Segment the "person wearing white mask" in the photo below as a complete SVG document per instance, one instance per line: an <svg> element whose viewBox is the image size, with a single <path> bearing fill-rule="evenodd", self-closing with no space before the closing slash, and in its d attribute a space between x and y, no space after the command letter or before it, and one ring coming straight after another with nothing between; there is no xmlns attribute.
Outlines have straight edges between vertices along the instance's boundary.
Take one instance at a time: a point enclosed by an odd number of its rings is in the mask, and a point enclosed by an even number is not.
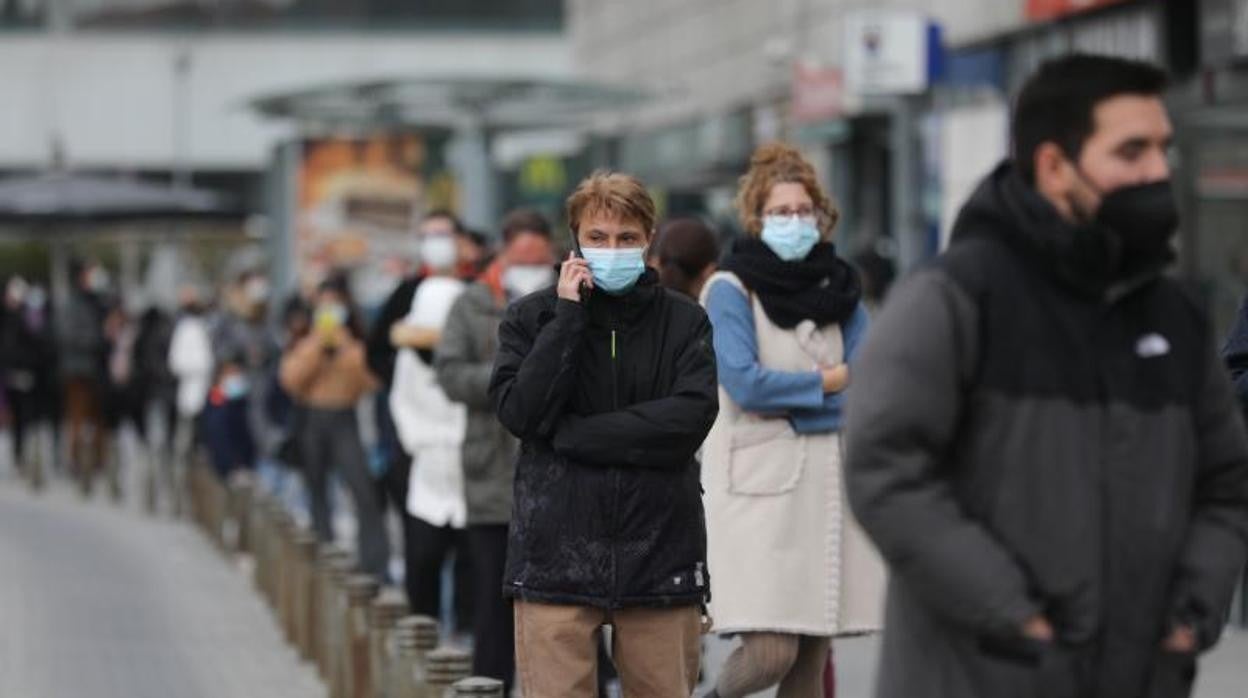
<svg viewBox="0 0 1248 698"><path fill-rule="evenodd" d="M412 613L440 617L442 569L454 551L466 557L463 531L468 521L460 453L467 417L465 406L451 401L438 384L433 367L433 350L438 346L452 306L466 285L457 275L460 260L456 231L440 225L424 225L418 247L425 275L413 292L407 314L390 328L391 345L397 349L387 407L401 450L410 457L403 506L409 518L405 519L406 588ZM465 624L468 611L462 580L456 582L457 624ZM459 563L456 573L467 575L467 569Z"/></svg>
<svg viewBox="0 0 1248 698"><path fill-rule="evenodd" d="M474 674L504 681L509 696L514 675L514 636L511 604L501 595L509 523L511 518L514 463L518 442L498 421L487 393L498 345L497 330L507 303L553 285L555 259L549 221L537 211L518 210L506 215L502 227L503 248L497 258L460 296L451 310L434 358L439 383L449 398L468 409L466 432L461 452L467 508L468 551L472 558L474 597Z"/></svg>
<svg viewBox="0 0 1248 698"><path fill-rule="evenodd" d="M716 578L710 608L717 632L739 636L742 642L727 661L710 696L736 698L777 686L779 698L822 695L822 679L832 637L880 630L885 568L851 514L844 493L840 436L851 365L867 324L858 275L836 252L830 241L838 214L809 163L791 145L773 144L759 147L741 184L736 203L746 233L702 289L702 299L713 326L721 411L704 445L702 480L705 490L708 536L708 564Z"/></svg>

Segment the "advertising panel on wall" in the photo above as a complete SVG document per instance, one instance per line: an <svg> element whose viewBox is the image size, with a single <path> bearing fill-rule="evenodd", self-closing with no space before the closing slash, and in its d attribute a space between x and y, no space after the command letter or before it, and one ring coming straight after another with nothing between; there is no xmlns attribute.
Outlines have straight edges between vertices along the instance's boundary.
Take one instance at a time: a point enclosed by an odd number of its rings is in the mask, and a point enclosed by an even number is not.
<svg viewBox="0 0 1248 698"><path fill-rule="evenodd" d="M422 215L435 208L455 208L456 182L440 161L445 139L412 133L357 138L306 139L301 144L295 178L293 222L295 277L303 288L313 284L334 269L351 269L361 304L368 306L387 291L390 284L407 272L415 261L411 234Z"/></svg>

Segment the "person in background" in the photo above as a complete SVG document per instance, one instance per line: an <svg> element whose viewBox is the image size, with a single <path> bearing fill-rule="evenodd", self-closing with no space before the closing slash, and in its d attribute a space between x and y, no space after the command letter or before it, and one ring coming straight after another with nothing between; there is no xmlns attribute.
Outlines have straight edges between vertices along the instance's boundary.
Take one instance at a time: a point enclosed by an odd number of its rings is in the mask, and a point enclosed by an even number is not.
<svg viewBox="0 0 1248 698"><path fill-rule="evenodd" d="M389 406L393 383L394 366L399 348L392 341L392 331L410 312L415 292L428 273L420 257L420 241L429 236L456 236L463 226L451 212L443 210L430 211L421 221L414 237L418 271L396 287L385 301L371 324L366 342L368 364L371 371L382 382L374 403L379 445L384 463L384 472L379 482L385 499L398 513L402 522L403 548L409 551L415 535L412 530L414 520L406 511L407 492L412 456L404 450L395 429ZM419 575L413 566L417 560L412 556L404 554L404 580L414 579ZM409 602L414 598L412 586L407 583Z"/></svg>
<svg viewBox="0 0 1248 698"><path fill-rule="evenodd" d="M299 444L302 420L301 408L280 383L280 361L264 379L268 384L264 407L268 421L278 431L273 451L273 462L269 464L262 463L259 475L270 491L284 501L292 503L288 486L290 471L302 471L303 458ZM311 309L297 293L288 298L283 308L281 321L282 354L288 353L310 333L312 324ZM379 493L379 507L383 494Z"/></svg>
<svg viewBox="0 0 1248 698"><path fill-rule="evenodd" d="M456 277L467 282L473 281L493 261L487 236L480 231L457 226L454 237L455 241L457 262L455 273Z"/></svg>
<svg viewBox="0 0 1248 698"><path fill-rule="evenodd" d="M346 483L354 502L357 525L357 552L360 569L384 582L388 577L389 545L376 490L364 451L356 415L357 403L377 387L377 381L368 369L359 321L344 276L333 276L321 284L317 294L311 332L291 348L281 359L280 383L301 408L299 447L306 487L309 492L314 530L322 542L331 542L333 538L330 504L331 474L336 471Z"/></svg>
<svg viewBox="0 0 1248 698"><path fill-rule="evenodd" d="M1223 358L1229 371L1241 415L1248 421L1248 296L1246 296L1241 305L1222 351ZM1240 585L1240 617L1238 621L1243 627L1248 627L1248 569L1246 569Z"/></svg>
<svg viewBox="0 0 1248 698"><path fill-rule="evenodd" d="M208 394L205 407L200 418L203 439L218 477L223 483L232 483L243 473L249 473L255 465L256 449L249 417L249 393L251 389L246 356L242 353L228 354L223 352L219 357L213 383Z"/></svg>
<svg viewBox="0 0 1248 698"><path fill-rule="evenodd" d="M211 331L215 355L218 361L227 356L240 360L247 386L244 414L251 433L251 438L257 458L267 459L271 457L279 439L279 429L268 420L265 405L270 384L267 379L276 368L280 357L280 347L275 333L269 322L270 285L267 275L259 268L242 269L224 286L222 307L214 319ZM248 465L248 471L257 464Z"/></svg>
<svg viewBox="0 0 1248 698"><path fill-rule="evenodd" d="M1248 438L1203 305L1164 272L1174 258L1173 241L1179 219L1168 156L1174 132L1165 107L1166 75L1148 63L1074 53L1047 61L1022 86L1011 121L1013 154L982 181L955 219L949 251L893 289L860 354L847 430L847 484L854 511L889 563L891 576L876 695L880 698L996 698L1004 695L1177 698L1190 695L1199 654L1218 642L1248 550Z"/></svg>
<svg viewBox="0 0 1248 698"><path fill-rule="evenodd" d="M148 385L141 381L135 364L138 327L122 302L117 302L108 309L105 321L105 334L109 344L107 379L104 394L104 416L111 442L107 451L109 460L107 469L111 493L116 500L122 497L121 475L122 457L120 435L122 427L127 424L133 429L138 444L140 467L147 458L147 428L145 408Z"/></svg>
<svg viewBox="0 0 1248 698"><path fill-rule="evenodd" d="M437 379L448 398L467 407L467 422L462 448L462 463L467 514L467 536L474 582L473 674L503 680L509 696L514 679L514 629L511 604L502 595L508 528L512 513L513 470L518 443L499 422L490 403L488 389L497 349L497 329L507 304L553 284L555 259L549 222L536 211L517 210L505 217L502 226L503 249L483 274L460 295L451 308L435 356Z"/></svg>
<svg viewBox="0 0 1248 698"><path fill-rule="evenodd" d="M702 287L717 269L719 258L718 235L700 219L692 217L672 218L660 226L655 240L648 249L647 264L658 271L660 284L695 299L699 298Z"/></svg>
<svg viewBox="0 0 1248 698"><path fill-rule="evenodd" d="M39 444L31 442L39 426L48 424L53 416L50 395L56 358L53 343L47 327L43 291L19 276L12 276L5 286L0 325L0 381L10 405L13 425L13 461L20 470L28 475L35 486L42 485L42 469L39 463Z"/></svg>
<svg viewBox="0 0 1248 698"><path fill-rule="evenodd" d="M410 577L405 580L412 612L440 617L442 568L454 553L456 560L456 608L464 608L461 592L472 588L466 583L470 573L458 562L468 558L463 533L467 516L460 451L466 428L465 406L452 402L438 384L433 367L433 351L439 343L452 306L466 285L455 275L460 262L455 236L432 230L421 237L420 250L426 276L413 296L408 314L391 328L391 342L398 350L389 402L390 413L404 451L412 455L405 511L413 517L405 553ZM469 627L466 617L457 619L458 626Z"/></svg>
<svg viewBox="0 0 1248 698"><path fill-rule="evenodd" d="M199 416L203 409L212 381L214 362L205 305L195 285L185 285L179 289L179 312L169 344L168 362L169 370L177 383L177 420L174 425L174 450L168 482L174 516L180 515L184 506L184 486L194 450L198 440L197 427Z"/></svg>
<svg viewBox="0 0 1248 698"><path fill-rule="evenodd" d="M711 696L736 698L777 686L780 698L819 695L832 637L880 630L884 566L851 515L843 493L841 430L852 361L868 324L857 273L838 255L830 240L839 214L819 184L813 167L792 146L776 143L758 148L740 185L736 203L745 233L702 292L712 325L719 374L721 411L703 449L710 567L717 579L710 608L718 632L739 635L741 642L723 668Z"/></svg>
<svg viewBox="0 0 1248 698"><path fill-rule="evenodd" d="M517 667L522 691L533 696L593 696L596 692L597 643L603 624L613 625L614 658L625 695L688 698L698 679L702 614L710 583L705 556L706 536L696 453L715 418L717 406L710 322L695 301L658 286L657 273L644 266L645 249L654 237L655 207L644 185L632 176L598 171L580 183L568 200L567 215L585 258L570 256L562 265L557 285L524 297L507 307L498 333L498 351L489 391L500 422L522 442L515 468L514 510L507 549L504 589L515 601Z"/></svg>
<svg viewBox="0 0 1248 698"><path fill-rule="evenodd" d="M147 441L147 467L144 476L144 501L147 511L155 512L158 506L161 462L169 462L174 455L173 440L177 415L177 381L171 372L168 360L174 325L172 318L157 305L153 304L143 311L139 318L132 359L133 381L142 387L142 417L146 433L150 435ZM156 444L153 440L157 434L163 434L163 442Z"/></svg>
<svg viewBox="0 0 1248 698"><path fill-rule="evenodd" d="M102 401L105 388L108 345L104 332L105 295L109 285L109 278L106 270L96 262L75 260L70 265L73 287L59 320L58 342L60 347L61 373L64 381L67 434L71 467L78 479L83 495L90 494L95 476L105 465L107 428L105 424Z"/></svg>
<svg viewBox="0 0 1248 698"><path fill-rule="evenodd" d="M863 249L857 254L852 257L851 262L859 272L863 288L863 302L869 312L874 312L881 307L886 296L896 277L896 268L892 259L884 255L877 249L877 245L872 245Z"/></svg>

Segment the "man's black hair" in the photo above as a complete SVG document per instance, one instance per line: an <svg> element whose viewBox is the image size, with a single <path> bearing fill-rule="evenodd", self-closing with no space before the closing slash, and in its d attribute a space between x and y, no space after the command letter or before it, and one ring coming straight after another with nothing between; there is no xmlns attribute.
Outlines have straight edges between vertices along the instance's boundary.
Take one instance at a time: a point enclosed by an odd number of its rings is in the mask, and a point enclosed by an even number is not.
<svg viewBox="0 0 1248 698"><path fill-rule="evenodd" d="M464 227L462 222L451 210L442 208L433 209L426 213L422 219L422 223L434 219L441 218L449 220L452 224L453 232L457 234L462 233Z"/></svg>
<svg viewBox="0 0 1248 698"><path fill-rule="evenodd" d="M517 235L521 233L533 233L549 239L552 237L551 226L549 219L537 210L531 209L518 209L512 211L505 216L502 222L501 235L504 244L508 243Z"/></svg>
<svg viewBox="0 0 1248 698"><path fill-rule="evenodd" d="M1075 53L1051 60L1043 64L1024 84L1015 102L1012 124L1013 159L1026 181L1034 184L1034 158L1037 147L1046 142L1056 143L1073 160L1077 160L1086 141L1095 128L1094 113L1096 106L1107 99L1123 95L1162 96L1169 79L1164 71L1149 63L1106 56Z"/></svg>

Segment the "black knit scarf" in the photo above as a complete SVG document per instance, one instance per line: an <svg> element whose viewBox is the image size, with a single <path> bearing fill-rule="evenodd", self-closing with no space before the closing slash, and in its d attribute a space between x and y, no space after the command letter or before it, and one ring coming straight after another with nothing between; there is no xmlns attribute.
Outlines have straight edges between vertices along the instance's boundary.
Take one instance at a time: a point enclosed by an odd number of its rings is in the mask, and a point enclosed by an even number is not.
<svg viewBox="0 0 1248 698"><path fill-rule="evenodd" d="M804 260L790 262L782 260L763 242L754 238L741 238L735 244L732 252L720 267L738 276L747 288L758 296L768 318L779 327L790 330L804 320L812 320L819 326L842 324L852 316L860 301L862 290L858 274L849 264L837 256L833 244L824 242L818 243Z"/></svg>

